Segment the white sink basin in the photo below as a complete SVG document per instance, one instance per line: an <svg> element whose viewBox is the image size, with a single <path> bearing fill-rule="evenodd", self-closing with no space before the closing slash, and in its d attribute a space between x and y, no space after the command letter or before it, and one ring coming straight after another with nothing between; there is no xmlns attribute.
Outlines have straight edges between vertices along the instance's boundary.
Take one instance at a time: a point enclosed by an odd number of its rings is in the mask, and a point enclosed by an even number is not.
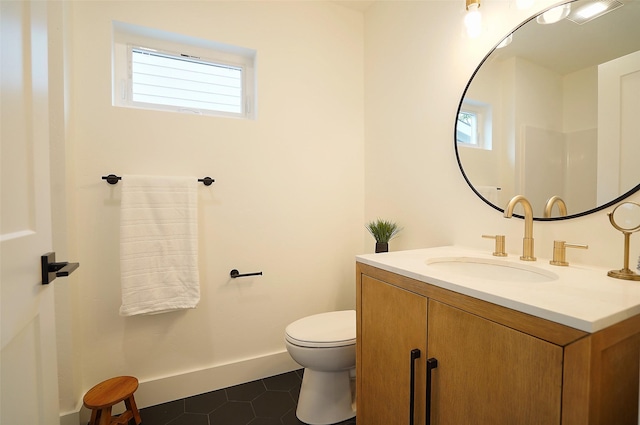
<svg viewBox="0 0 640 425"><path fill-rule="evenodd" d="M427 265L441 271L454 274L486 280L510 282L529 282L534 283L549 282L558 279L558 275L550 271L528 264L495 259L472 257L438 257L426 260Z"/></svg>

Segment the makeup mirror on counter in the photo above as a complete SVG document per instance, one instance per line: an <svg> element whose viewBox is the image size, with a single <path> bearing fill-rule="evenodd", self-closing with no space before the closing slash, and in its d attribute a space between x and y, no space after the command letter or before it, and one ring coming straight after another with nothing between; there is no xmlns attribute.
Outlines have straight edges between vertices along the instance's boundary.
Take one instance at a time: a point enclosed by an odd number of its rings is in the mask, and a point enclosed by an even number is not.
<svg viewBox="0 0 640 425"><path fill-rule="evenodd" d="M610 222L614 228L622 232L624 236L624 267L619 270L612 270L608 272L608 276L620 279L631 280L640 280L640 275L629 269L629 259L630 237L631 234L640 230L640 205L632 202L626 202L617 206L612 212L608 214Z"/></svg>
<svg viewBox="0 0 640 425"><path fill-rule="evenodd" d="M616 1L579 0L568 3L569 13L554 24L535 15L516 29L485 57L469 81L459 105L455 130L456 155L462 174L473 191L490 206L501 211L513 196L521 194L531 201L535 220L556 220L582 216L613 205L640 189L640 144L637 119L640 115L640 21L640 0ZM566 204L566 216L555 210L550 218L544 216L545 205L554 195ZM585 14L590 10L598 12L593 17ZM604 2L612 8L604 10Z"/></svg>

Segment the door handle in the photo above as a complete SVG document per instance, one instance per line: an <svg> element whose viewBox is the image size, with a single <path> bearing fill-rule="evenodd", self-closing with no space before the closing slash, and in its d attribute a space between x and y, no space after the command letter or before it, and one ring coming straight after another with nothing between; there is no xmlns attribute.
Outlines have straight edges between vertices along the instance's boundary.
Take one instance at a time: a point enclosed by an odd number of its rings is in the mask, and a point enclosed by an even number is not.
<svg viewBox="0 0 640 425"><path fill-rule="evenodd" d="M57 277L62 277L67 276L77 269L80 263L58 262L55 261L55 252L50 252L41 256L41 262L42 284L48 284L53 281Z"/></svg>
<svg viewBox="0 0 640 425"><path fill-rule="evenodd" d="M436 358L429 358L426 362L427 373L426 378L426 418L425 425L430 425L431 413L431 404L432 382L432 378L431 374L432 370L438 367L438 362Z"/></svg>
<svg viewBox="0 0 640 425"><path fill-rule="evenodd" d="M415 367L416 359L420 358L421 354L420 349L412 349L410 358L411 358L410 394L409 419L409 425L413 425L414 423L415 396Z"/></svg>

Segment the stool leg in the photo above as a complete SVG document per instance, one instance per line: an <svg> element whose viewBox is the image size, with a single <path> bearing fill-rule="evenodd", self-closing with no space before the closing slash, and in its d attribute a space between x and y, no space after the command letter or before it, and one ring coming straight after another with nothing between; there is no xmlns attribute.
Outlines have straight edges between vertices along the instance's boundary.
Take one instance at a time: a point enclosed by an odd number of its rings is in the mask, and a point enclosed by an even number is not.
<svg viewBox="0 0 640 425"><path fill-rule="evenodd" d="M138 425L142 422L133 394L127 399L125 400L125 404L127 409L131 411L133 413L133 417L135 420L135 424Z"/></svg>
<svg viewBox="0 0 640 425"><path fill-rule="evenodd" d="M111 421L111 416L112 406L111 406L104 408L99 411L99 416L98 420L97 425L110 425Z"/></svg>
<svg viewBox="0 0 640 425"><path fill-rule="evenodd" d="M94 409L92 409L91 419L90 420L89 425L97 425L97 420L98 410Z"/></svg>

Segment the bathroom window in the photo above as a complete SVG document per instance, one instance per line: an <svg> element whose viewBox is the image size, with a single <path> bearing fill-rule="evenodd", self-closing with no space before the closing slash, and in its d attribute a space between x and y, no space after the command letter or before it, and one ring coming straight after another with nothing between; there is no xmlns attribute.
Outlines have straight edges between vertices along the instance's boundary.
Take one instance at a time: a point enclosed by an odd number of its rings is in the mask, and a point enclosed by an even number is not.
<svg viewBox="0 0 640 425"><path fill-rule="evenodd" d="M456 132L457 142L461 144L474 146L478 146L478 117L476 113L469 111L461 110L458 115L457 129Z"/></svg>
<svg viewBox="0 0 640 425"><path fill-rule="evenodd" d="M476 102L465 100L462 105L458 114L456 130L456 140L459 146L472 147L488 150L492 150L492 134L491 109L489 105L483 104Z"/></svg>
<svg viewBox="0 0 640 425"><path fill-rule="evenodd" d="M117 106L251 119L255 117L255 92L254 73L255 51L161 31L115 22L114 31L113 104Z"/></svg>

